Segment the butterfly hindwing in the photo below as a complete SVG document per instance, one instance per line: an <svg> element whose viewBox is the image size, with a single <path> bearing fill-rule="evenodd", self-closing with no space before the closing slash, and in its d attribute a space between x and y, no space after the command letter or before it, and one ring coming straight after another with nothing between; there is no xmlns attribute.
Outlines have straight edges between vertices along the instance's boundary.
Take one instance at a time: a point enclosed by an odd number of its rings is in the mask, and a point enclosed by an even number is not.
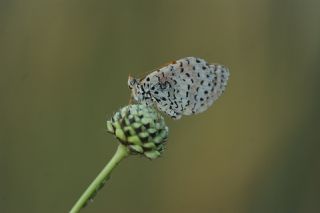
<svg viewBox="0 0 320 213"><path fill-rule="evenodd" d="M179 119L183 115L188 115L200 113L208 109L212 104L223 92L226 86L229 74L228 69L221 65L214 64L212 65L208 64L205 60L193 57L188 57L173 62L151 73L139 81L137 85L132 89L133 95L137 97L135 99L143 103L152 101L159 109L175 119Z"/></svg>

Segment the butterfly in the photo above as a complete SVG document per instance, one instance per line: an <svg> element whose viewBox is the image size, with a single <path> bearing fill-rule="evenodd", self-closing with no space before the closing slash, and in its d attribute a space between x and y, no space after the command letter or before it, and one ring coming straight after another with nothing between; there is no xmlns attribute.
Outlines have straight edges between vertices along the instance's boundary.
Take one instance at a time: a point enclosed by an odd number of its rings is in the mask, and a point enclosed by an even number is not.
<svg viewBox="0 0 320 213"><path fill-rule="evenodd" d="M180 119L184 115L190 115L200 113L206 111L213 103L225 90L229 76L229 70L225 66L217 64L210 64L202 59L194 57L187 57L172 62L163 67L152 72L141 79L137 79L129 76L128 81L128 86L132 93L133 99L139 103L149 106L156 106L161 111L172 117L174 119Z"/></svg>

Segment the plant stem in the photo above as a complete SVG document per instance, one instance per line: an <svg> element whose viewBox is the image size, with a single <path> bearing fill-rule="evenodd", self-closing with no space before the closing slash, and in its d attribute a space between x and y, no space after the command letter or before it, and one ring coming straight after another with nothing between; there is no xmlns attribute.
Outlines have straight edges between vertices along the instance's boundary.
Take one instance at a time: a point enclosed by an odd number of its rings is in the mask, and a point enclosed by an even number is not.
<svg viewBox="0 0 320 213"><path fill-rule="evenodd" d="M119 145L116 152L112 158L99 174L82 195L75 204L70 211L70 213L75 213L79 212L82 207L85 206L89 199L92 199L93 195L102 187L104 183L110 175L113 170L118 163L127 156L129 155L129 150L124 146L120 144Z"/></svg>

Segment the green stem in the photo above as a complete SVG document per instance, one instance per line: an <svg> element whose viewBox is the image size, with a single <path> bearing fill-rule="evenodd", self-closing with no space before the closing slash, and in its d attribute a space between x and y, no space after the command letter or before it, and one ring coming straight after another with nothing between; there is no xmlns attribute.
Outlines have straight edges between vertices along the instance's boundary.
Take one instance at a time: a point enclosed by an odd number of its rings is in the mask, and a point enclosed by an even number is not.
<svg viewBox="0 0 320 213"><path fill-rule="evenodd" d="M70 211L70 213L75 213L79 212L82 207L87 203L89 199L91 199L96 192L101 188L117 164L123 159L127 156L129 155L129 150L124 146L120 144L118 147L116 152L112 158L95 179L89 186L75 204Z"/></svg>

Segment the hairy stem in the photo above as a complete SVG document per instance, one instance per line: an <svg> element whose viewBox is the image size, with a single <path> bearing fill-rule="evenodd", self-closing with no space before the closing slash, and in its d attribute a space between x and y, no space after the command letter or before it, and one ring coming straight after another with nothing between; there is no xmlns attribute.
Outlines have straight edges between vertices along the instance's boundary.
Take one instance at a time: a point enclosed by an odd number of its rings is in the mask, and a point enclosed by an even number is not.
<svg viewBox="0 0 320 213"><path fill-rule="evenodd" d="M112 158L95 179L89 186L75 204L70 211L70 213L75 213L79 212L81 208L85 206L89 200L93 198L93 197L99 189L103 186L105 182L109 177L111 173L118 163L127 156L129 155L129 150L124 146L120 144L118 147L116 152Z"/></svg>

